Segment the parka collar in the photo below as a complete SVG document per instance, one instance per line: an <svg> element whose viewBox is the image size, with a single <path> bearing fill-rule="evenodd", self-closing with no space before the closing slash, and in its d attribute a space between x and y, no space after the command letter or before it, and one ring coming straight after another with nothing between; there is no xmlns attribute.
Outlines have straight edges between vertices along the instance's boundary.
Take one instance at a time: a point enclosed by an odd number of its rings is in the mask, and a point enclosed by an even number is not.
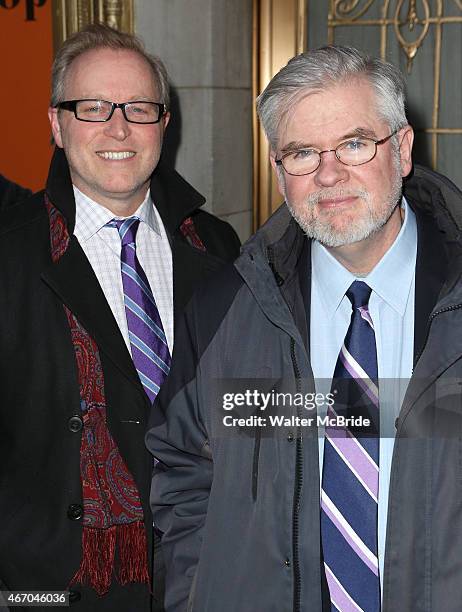
<svg viewBox="0 0 462 612"><path fill-rule="evenodd" d="M432 218L440 232L444 235L444 240L449 250L449 254L461 252L462 211L462 192L448 179L442 175L424 167L416 165L410 177L403 182L403 193L417 214L421 213ZM304 245L305 235L292 216L284 202L257 232L242 248L243 255L262 260L271 268L278 284L287 280L294 271Z"/></svg>

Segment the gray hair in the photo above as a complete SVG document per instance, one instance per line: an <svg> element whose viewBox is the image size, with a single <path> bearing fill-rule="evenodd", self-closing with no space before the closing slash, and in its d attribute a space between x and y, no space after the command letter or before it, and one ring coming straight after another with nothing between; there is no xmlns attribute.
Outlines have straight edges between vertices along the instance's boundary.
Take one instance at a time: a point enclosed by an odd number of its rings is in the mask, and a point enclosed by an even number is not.
<svg viewBox="0 0 462 612"><path fill-rule="evenodd" d="M378 58L372 58L351 47L337 46L327 46L295 56L271 80L265 89L258 97L256 103L258 115L271 146L276 147L279 127L286 114L295 103L306 93L323 91L333 85L347 82L353 78L365 78L375 91L379 116L389 125L391 131L395 131L406 125L404 81L403 75L395 66Z"/></svg>
<svg viewBox="0 0 462 612"><path fill-rule="evenodd" d="M82 54L90 50L106 48L117 50L129 50L137 53L146 60L152 71L155 82L159 90L160 102L165 104L168 109L170 101L168 74L162 61L158 57L148 54L141 40L136 36L118 31L104 24L90 24L71 36L66 40L58 51L52 67L52 89L50 105L54 107L64 100L66 79L69 68L74 60Z"/></svg>

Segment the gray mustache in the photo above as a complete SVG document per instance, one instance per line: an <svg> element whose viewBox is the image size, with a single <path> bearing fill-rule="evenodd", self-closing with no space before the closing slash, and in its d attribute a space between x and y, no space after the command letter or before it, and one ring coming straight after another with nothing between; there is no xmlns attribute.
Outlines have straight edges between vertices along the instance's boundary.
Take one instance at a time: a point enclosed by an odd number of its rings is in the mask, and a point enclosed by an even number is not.
<svg viewBox="0 0 462 612"><path fill-rule="evenodd" d="M324 189L320 191L314 193L309 195L306 201L308 205L313 206L322 201L333 198L338 198L354 196L367 200L369 196L369 192L367 190L359 189L343 189L334 188L330 189Z"/></svg>

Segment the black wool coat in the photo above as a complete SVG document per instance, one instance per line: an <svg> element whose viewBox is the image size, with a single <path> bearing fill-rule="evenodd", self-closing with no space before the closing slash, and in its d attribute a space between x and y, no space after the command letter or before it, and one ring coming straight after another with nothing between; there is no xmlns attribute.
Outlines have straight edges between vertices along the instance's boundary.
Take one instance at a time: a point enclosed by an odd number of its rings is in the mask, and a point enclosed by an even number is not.
<svg viewBox="0 0 462 612"><path fill-rule="evenodd" d="M22 201L29 197L32 193L29 189L23 187L11 181L0 174L0 213L5 208L14 204Z"/></svg>
<svg viewBox="0 0 462 612"><path fill-rule="evenodd" d="M57 149L51 164L46 191L52 203L66 218L71 239L68 250L56 264L51 261L49 226L43 191L2 213L0 223L0 386L0 590L64 590L80 565L82 524L69 507L83 504L79 464L81 432L70 426L70 420L81 412L74 350L63 305L70 309L98 345L104 375L108 427L137 485L144 510L146 527L151 547L152 518L149 508L149 488L153 461L145 447L144 436L151 407L118 327L91 266L73 233L75 221L75 204L67 161L62 150ZM151 192L168 234L172 247L175 321L198 284L239 254L239 239L228 224L199 209L205 200L174 171L158 166L152 177ZM72 586L72 608L83 611L149 611L151 604L148 588L139 585L119 586L115 581L109 593L101 599L90 589ZM208 251L202 251L189 243L178 228L186 217L192 217L197 233Z"/></svg>

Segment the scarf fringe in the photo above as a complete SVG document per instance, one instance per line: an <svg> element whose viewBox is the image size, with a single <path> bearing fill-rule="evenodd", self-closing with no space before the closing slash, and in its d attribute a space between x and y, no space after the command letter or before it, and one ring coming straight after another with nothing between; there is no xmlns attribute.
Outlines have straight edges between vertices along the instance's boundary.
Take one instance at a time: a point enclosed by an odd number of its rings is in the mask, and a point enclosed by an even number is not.
<svg viewBox="0 0 462 612"><path fill-rule="evenodd" d="M77 572L71 580L71 584L78 583L92 587L97 593L101 596L107 593L110 587L114 564L114 560L116 536L116 526L112 526L106 529L98 529L87 527L83 527L82 540L82 558L80 566Z"/></svg>
<svg viewBox="0 0 462 612"><path fill-rule="evenodd" d="M110 590L113 572L121 585L125 585L129 583L141 583L149 585L150 581L147 558L147 544L144 524L140 521L114 526L104 529L84 527L82 537L82 558L80 567L70 582L70 584L78 583L93 588L100 597L104 595ZM115 568L115 552L117 544L118 558L117 568Z"/></svg>
<svg viewBox="0 0 462 612"><path fill-rule="evenodd" d="M123 585L130 583L144 583L149 585L150 581L148 567L146 534L143 522L137 521L118 527L117 535L118 541L118 550L119 556L118 560L117 577L118 581Z"/></svg>

